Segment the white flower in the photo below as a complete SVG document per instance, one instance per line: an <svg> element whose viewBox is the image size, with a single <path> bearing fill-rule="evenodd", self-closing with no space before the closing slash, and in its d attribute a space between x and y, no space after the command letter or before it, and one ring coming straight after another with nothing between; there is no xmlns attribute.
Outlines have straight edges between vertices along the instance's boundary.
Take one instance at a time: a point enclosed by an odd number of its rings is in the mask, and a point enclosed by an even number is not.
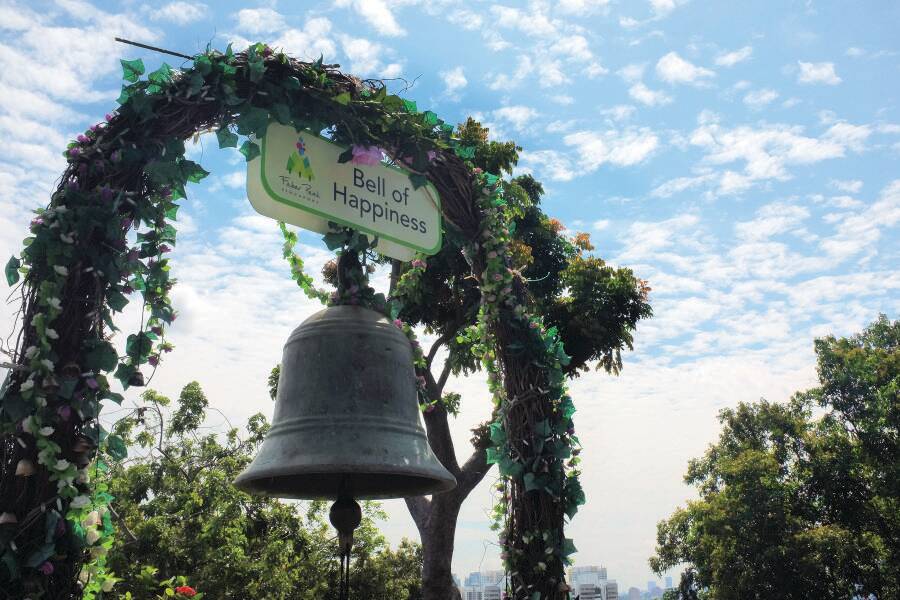
<svg viewBox="0 0 900 600"><path fill-rule="evenodd" d="M60 237L61 241L65 243L70 244L74 243L74 238L73 234L61 234Z"/></svg>
<svg viewBox="0 0 900 600"><path fill-rule="evenodd" d="M51 360L47 359L43 359L39 362L49 371L53 371L54 367L54 363Z"/></svg>
<svg viewBox="0 0 900 600"><path fill-rule="evenodd" d="M79 495L72 500L70 504L71 508L79 509L84 507L90 505L91 501L89 497L85 495Z"/></svg>
<svg viewBox="0 0 900 600"><path fill-rule="evenodd" d="M54 340L59 339L59 335L58 334L55 330L51 328L47 328L45 331L46 336L50 339Z"/></svg>
<svg viewBox="0 0 900 600"><path fill-rule="evenodd" d="M38 430L38 434L43 437L48 437L53 434L55 430L53 427L48 426L44 427L43 427ZM63 469L66 467L62 467Z"/></svg>
<svg viewBox="0 0 900 600"><path fill-rule="evenodd" d="M25 392L32 389L34 386L34 380L30 378L23 382L20 386L20 390L21 392Z"/></svg>
<svg viewBox="0 0 900 600"><path fill-rule="evenodd" d="M76 479L77 482L81 484L86 484L90 482L90 475L88 469L79 470Z"/></svg>
<svg viewBox="0 0 900 600"><path fill-rule="evenodd" d="M114 586L116 582L114 579L106 579L103 583L101 587L102 591L108 593L112 591Z"/></svg>
<svg viewBox="0 0 900 600"><path fill-rule="evenodd" d="M26 459L21 459L23 460L18 461L16 471L16 476L28 477L34 474L35 470L35 466L31 461Z"/></svg>
<svg viewBox="0 0 900 600"><path fill-rule="evenodd" d="M47 403L46 397L42 396L37 396L35 399L36 404L41 408L42 408L46 407Z"/></svg>
<svg viewBox="0 0 900 600"><path fill-rule="evenodd" d="M96 510L89 513L83 522L83 527L89 527L99 525L101 521L101 518L98 512Z"/></svg>
<svg viewBox="0 0 900 600"><path fill-rule="evenodd" d="M86 530L85 538L88 545L92 545L99 540L101 536L95 527L91 527Z"/></svg>
<svg viewBox="0 0 900 600"><path fill-rule="evenodd" d="M35 357L38 353L38 348L35 346L31 346L26 349L24 354L25 358L29 359L29 360Z"/></svg>
<svg viewBox="0 0 900 600"><path fill-rule="evenodd" d="M59 459L54 466L54 469L59 471L63 471L67 469L70 465L69 461L65 459Z"/></svg>
<svg viewBox="0 0 900 600"><path fill-rule="evenodd" d="M22 427L23 431L30 434L34 435L35 431L39 428L37 423L33 415L23 420Z"/></svg>
<svg viewBox="0 0 900 600"><path fill-rule="evenodd" d="M62 276L67 276L68 274L68 269L64 266L60 265L56 265L53 267L55 272Z"/></svg>
<svg viewBox="0 0 900 600"><path fill-rule="evenodd" d="M51 297L47 302L50 307L56 310L61 310L61 303L60 299L56 297Z"/></svg>

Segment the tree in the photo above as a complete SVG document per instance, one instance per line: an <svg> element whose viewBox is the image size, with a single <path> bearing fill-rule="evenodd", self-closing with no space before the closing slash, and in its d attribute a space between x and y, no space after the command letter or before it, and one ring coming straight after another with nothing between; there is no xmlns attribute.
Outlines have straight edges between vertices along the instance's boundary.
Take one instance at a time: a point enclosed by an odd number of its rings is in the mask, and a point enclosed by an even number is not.
<svg viewBox="0 0 900 600"><path fill-rule="evenodd" d="M115 543L108 557L110 567L122 580L115 590L139 600L155 598L159 589L154 570L162 577L187 575L192 586L210 598L337 599L338 562L325 502L293 503L249 495L236 489L231 482L248 464L269 427L262 415L251 416L242 435L235 427L222 434L201 431L209 404L198 383L193 381L183 388L175 407L171 407L169 399L150 389L142 394L144 405L116 423L114 430L130 446L141 449L141 455L112 466L109 476L110 493L117 497L113 505L118 528ZM350 586L355 596L383 600L420 598L421 548L408 540L392 551L377 530L374 520L385 516L376 503L364 503L364 520L356 533Z"/></svg>
<svg viewBox="0 0 900 600"><path fill-rule="evenodd" d="M399 317L410 324L422 326L437 339L426 353L427 370L423 373L430 405L424 415L428 440L439 461L457 478L457 489L430 497L407 498L407 505L420 533L423 557L423 593L426 600L446 600L459 595L450 575L457 518L463 501L489 471L486 450L490 443L486 424L473 430L471 455L463 462L459 461L451 438L449 418L457 413L460 397L444 390L450 374L468 374L481 369L465 331L476 323L481 297L466 257L452 245L429 258L417 297L406 303ZM571 378L586 370L593 360L608 372L617 373L621 367L621 350L632 348L632 333L638 321L652 315L647 299L649 288L628 269L611 267L595 256L587 234L579 234L573 241L564 236L562 224L548 217L539 207L544 187L528 174L504 184L505 200L517 206L520 216L515 223L515 266L527 282L531 308L559 330L571 360L566 369ZM459 136L475 147L474 165L492 173L511 173L520 149L513 143L488 141L488 130L471 118L459 126ZM405 267L394 261L392 283L396 282ZM443 350L445 357L442 363L437 358Z"/></svg>
<svg viewBox="0 0 900 600"><path fill-rule="evenodd" d="M874 594L878 598L896 598L900 592L900 407L900 321L890 322L884 315L862 333L849 338L826 337L815 342L821 386L794 395L788 404L775 404L764 401L721 411L720 418L723 428L718 442L710 447L703 458L691 460L685 480L699 489L700 497L658 524L656 555L649 562L656 573L687 562L692 568L682 577L683 599L689 590L702 590L710 600L780 597L788 599L849 598L857 594ZM821 416L813 418L814 407L824 410Z"/></svg>

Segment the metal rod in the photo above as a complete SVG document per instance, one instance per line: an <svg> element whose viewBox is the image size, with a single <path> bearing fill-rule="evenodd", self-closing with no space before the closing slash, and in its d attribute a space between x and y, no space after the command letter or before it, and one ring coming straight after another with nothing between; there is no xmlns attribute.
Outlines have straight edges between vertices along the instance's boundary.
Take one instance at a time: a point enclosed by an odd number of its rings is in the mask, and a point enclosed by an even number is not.
<svg viewBox="0 0 900 600"><path fill-rule="evenodd" d="M195 57L184 54L160 48L129 40L117 37L114 37L115 41L158 52L190 60L194 59Z"/></svg>

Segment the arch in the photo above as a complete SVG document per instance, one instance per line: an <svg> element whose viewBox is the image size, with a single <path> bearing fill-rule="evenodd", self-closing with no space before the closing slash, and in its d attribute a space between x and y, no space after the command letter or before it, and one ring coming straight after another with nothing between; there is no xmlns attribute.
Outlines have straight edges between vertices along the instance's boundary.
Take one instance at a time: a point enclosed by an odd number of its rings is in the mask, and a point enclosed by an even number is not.
<svg viewBox="0 0 900 600"><path fill-rule="evenodd" d="M463 253L480 285L481 299L478 325L470 331L486 372L496 408L487 460L499 464L502 478L498 525L503 559L515 598L565 598L564 567L573 548L564 535L564 522L584 500L578 478L571 400L566 393L562 368L568 361L556 331L528 311L525 284L509 263L510 224L517 208L506 202L501 178L472 167L473 150L454 136L454 128L429 111L419 112L414 102L389 94L383 82L354 78L323 62L302 62L257 43L241 53L210 51L195 56L189 69L175 70L164 64L145 78L142 61L122 61L125 81L118 110L68 145L66 169L48 207L33 220L20 258L12 258L5 271L12 285L22 274L22 326L11 371L0 393L0 425L4 434L0 509L7 524L16 521L16 544L6 546L3 558L13 588L46 590L50 598L66 597L75 590L81 563L91 557L85 598L108 582L101 545L111 528L96 529L94 511L111 500L103 486L87 481L86 468L102 468L105 455L117 457L124 449L115 437L106 437L97 420L102 401L122 402L110 386L112 376L126 387L143 385L142 369L155 368L168 348L164 330L177 316L169 298L168 251L175 240L174 219L186 185L208 175L200 165L184 158L184 141L199 132L215 130L221 147L235 147L241 136L262 135L271 119L301 129L326 132L338 144L381 148L391 159L408 167L414 186L430 182L440 192L446 244ZM362 301L387 311L384 299L372 294L358 261L359 237L343 229L338 292L331 302ZM140 292L147 317L141 330L127 337L126 356L120 357L108 339L116 316L133 292ZM398 280L393 299L412 297L426 263L413 261ZM302 259L288 251L292 274L307 294L324 299L302 270ZM48 557L59 554L73 557L51 575L37 569ZM247 138L239 149L249 161L259 153L256 143ZM130 247L128 234L136 229L137 243ZM292 234L282 227L290 247ZM354 283L364 292L349 292Z"/></svg>

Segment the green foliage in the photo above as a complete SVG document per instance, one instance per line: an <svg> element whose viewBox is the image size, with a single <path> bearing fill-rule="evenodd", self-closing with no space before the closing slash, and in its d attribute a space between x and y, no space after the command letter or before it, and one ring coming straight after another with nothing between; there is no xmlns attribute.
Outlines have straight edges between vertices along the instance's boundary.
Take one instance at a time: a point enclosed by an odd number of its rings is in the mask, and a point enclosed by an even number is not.
<svg viewBox="0 0 900 600"><path fill-rule="evenodd" d="M686 590L704 590L710 600L727 600L751 597L775 597L791 599L850 598L858 591L886 599L900 595L900 455L898 385L900 381L900 321L890 322L883 316L861 334L840 340L830 336L816 341L820 387L795 395L788 404L774 404L763 401L721 411L723 429L718 442L701 458L691 461L685 481L697 487L701 496L659 523L656 554L649 562L656 573L686 562L693 567ZM814 419L813 408L817 406L826 412Z"/></svg>
<svg viewBox="0 0 900 600"><path fill-rule="evenodd" d="M290 503L246 494L233 487L232 481L249 463L268 427L261 415L252 417L244 431L233 429L224 434L202 433L200 427L206 415L207 400L200 386L194 381L183 387L175 411L168 410L169 400L150 389L143 394L144 406L116 424L116 433L139 450L135 459L115 464L109 473L109 492L116 497L115 509L120 526L108 558L110 567L118 574L117 594L140 600L156 598L160 591L159 577L190 576L191 586L210 598L333 599L337 598L338 560L325 502ZM364 598L413 600L421 597L419 587L421 557L419 544L406 541L392 551L376 528L376 520L385 516L376 503L365 503L362 527L356 531L351 585L354 593ZM185 583L172 580L167 583L172 590Z"/></svg>

